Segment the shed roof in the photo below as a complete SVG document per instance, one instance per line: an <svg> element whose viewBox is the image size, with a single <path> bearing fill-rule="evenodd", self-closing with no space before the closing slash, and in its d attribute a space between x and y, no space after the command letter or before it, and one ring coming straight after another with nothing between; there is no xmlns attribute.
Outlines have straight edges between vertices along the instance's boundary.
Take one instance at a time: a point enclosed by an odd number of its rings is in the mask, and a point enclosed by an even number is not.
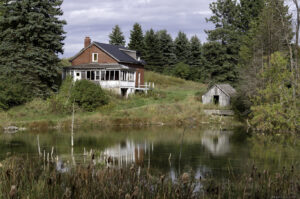
<svg viewBox="0 0 300 199"><path fill-rule="evenodd" d="M215 86L219 88L221 90L226 94L229 96L233 96L236 92L236 90L229 84L216 84Z"/></svg>

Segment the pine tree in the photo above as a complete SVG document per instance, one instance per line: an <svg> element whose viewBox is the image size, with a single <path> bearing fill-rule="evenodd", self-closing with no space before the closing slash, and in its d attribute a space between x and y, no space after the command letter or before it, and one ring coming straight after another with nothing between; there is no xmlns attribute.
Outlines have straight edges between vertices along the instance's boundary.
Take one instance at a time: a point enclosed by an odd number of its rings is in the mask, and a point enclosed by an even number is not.
<svg viewBox="0 0 300 199"><path fill-rule="evenodd" d="M168 34L166 30L162 30L157 32L158 37L160 45L160 50L162 54L162 64L167 67L169 67L175 65L176 63L175 47L173 41L173 40L170 34Z"/></svg>
<svg viewBox="0 0 300 199"><path fill-rule="evenodd" d="M248 32L251 27L251 24L252 22L257 20L264 6L264 4L265 0L240 0L240 21L238 27L244 32Z"/></svg>
<svg viewBox="0 0 300 199"><path fill-rule="evenodd" d="M144 48L144 38L142 28L140 24L136 23L135 23L133 27L133 30L131 30L130 39L130 41L128 45L129 47L129 49L138 51L139 53L143 54Z"/></svg>
<svg viewBox="0 0 300 199"><path fill-rule="evenodd" d="M202 55L201 50L202 52L202 46L200 41L198 37L196 35L192 37L190 41L191 51L189 65L192 67L199 67L201 65Z"/></svg>
<svg viewBox="0 0 300 199"><path fill-rule="evenodd" d="M212 74L211 77L215 77L220 80L229 80L233 82L236 82L238 78L237 68L239 56L241 33L239 26L240 21L239 6L235 0L218 0L209 5L211 10L212 10L213 14L207 21L211 22L215 25L215 29L207 31L208 37L209 42L214 42L212 46L216 46L215 43L216 42L220 43L223 54L218 55L224 59L217 68L220 70L218 73L222 74L222 78L217 78L217 76ZM232 74L236 74L236 76L232 78ZM228 73L228 77L226 77L226 70ZM210 58L206 59L209 60Z"/></svg>
<svg viewBox="0 0 300 199"><path fill-rule="evenodd" d="M118 25L116 25L113 29L111 34L109 36L110 40L109 42L110 44L115 45L125 46L125 38L123 34L123 33Z"/></svg>
<svg viewBox="0 0 300 199"><path fill-rule="evenodd" d="M44 97L50 94L51 90L57 89L57 79L60 78L58 74L59 68L59 62L58 53L63 53L63 41L65 37L63 27L67 23L59 18L63 13L60 7L63 1L59 0L19 0L15 1L5 0L2 6L0 4L0 9L2 12L2 16L0 19L0 62L1 64L0 81L11 81L23 86L22 96L26 98L31 98L37 96ZM6 88L1 94L9 95L14 89ZM24 99L20 101L24 102ZM15 104L13 102L9 104Z"/></svg>
<svg viewBox="0 0 300 199"><path fill-rule="evenodd" d="M159 72L162 72L162 56L161 54L159 40L157 34L156 35L153 29L150 29L150 30L146 32L144 41L145 43L145 48L144 52L145 54L143 58L146 62L147 64L146 68L152 70Z"/></svg>
<svg viewBox="0 0 300 199"><path fill-rule="evenodd" d="M202 46L200 41L198 37L196 35L192 37L190 41L191 51L189 60L189 64L191 68L190 70L191 72L190 76L190 80L197 81L201 81L202 79L203 81L202 76L204 70L202 54Z"/></svg>
<svg viewBox="0 0 300 199"><path fill-rule="evenodd" d="M175 53L178 62L182 62L188 64L190 55L190 44L188 39L185 33L180 31L177 36L174 43L175 43Z"/></svg>

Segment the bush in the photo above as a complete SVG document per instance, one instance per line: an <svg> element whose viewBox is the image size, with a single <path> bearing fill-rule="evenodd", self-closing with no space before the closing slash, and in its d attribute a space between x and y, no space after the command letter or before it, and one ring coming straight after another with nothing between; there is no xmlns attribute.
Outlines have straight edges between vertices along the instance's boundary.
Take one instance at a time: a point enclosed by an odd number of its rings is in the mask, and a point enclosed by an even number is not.
<svg viewBox="0 0 300 199"><path fill-rule="evenodd" d="M49 108L50 112L55 113L71 113L72 111L72 106L71 93L73 82L72 78L70 77L66 77L68 78L64 80L60 88L58 93L53 95L48 99L49 103Z"/></svg>
<svg viewBox="0 0 300 199"><path fill-rule="evenodd" d="M72 101L74 100L78 106L82 108L86 111L92 111L96 108L106 104L108 104L108 98L105 93L100 86L93 83L87 80L79 80L81 81L77 81L72 89L71 93L71 97Z"/></svg>
<svg viewBox="0 0 300 199"><path fill-rule="evenodd" d="M190 69L189 65L186 64L181 62L181 63L176 64L174 69L173 74L177 77L184 79L188 79L188 78L190 74Z"/></svg>
<svg viewBox="0 0 300 199"><path fill-rule="evenodd" d="M202 97L204 93L205 92L199 91L195 93L195 100L201 102L202 102Z"/></svg>
<svg viewBox="0 0 300 199"><path fill-rule="evenodd" d="M4 78L0 78L0 109L7 110L12 107L15 106L23 104L30 100L31 100L31 95L30 97L29 93L32 94L32 91L29 91L28 87L23 85L20 80L16 78L6 78L2 77Z"/></svg>

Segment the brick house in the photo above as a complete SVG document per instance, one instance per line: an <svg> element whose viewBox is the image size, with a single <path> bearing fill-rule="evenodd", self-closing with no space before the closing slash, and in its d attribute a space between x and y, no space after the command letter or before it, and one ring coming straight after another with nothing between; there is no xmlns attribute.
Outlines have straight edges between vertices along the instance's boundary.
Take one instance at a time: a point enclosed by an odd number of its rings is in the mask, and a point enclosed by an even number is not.
<svg viewBox="0 0 300 199"><path fill-rule="evenodd" d="M92 81L99 85L103 88L112 90L121 95L127 96L138 91L147 91L149 88L148 84L145 86L144 77L144 68L145 62L138 57L136 51L130 50L124 47L96 42L91 42L90 37L86 37L84 41L84 48L71 59L72 66L64 68L63 77L64 79L67 75L71 75L75 81L85 79Z"/></svg>

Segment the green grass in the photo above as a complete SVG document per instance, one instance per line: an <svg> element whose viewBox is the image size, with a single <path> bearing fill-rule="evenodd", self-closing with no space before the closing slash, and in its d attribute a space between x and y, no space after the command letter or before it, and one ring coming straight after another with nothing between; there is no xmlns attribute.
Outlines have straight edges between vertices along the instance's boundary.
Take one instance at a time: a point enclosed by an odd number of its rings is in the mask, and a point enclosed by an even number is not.
<svg viewBox="0 0 300 199"><path fill-rule="evenodd" d="M78 126L90 124L113 125L147 125L160 123L173 124L184 123L187 119L192 117L199 122L219 122L219 120L210 118L204 115L202 110L206 107L196 98L207 90L207 86L203 84L184 80L179 78L163 75L148 71L145 71L145 82L154 82L155 86L154 90L150 91L148 95L141 94L133 95L126 99L109 92L108 93L110 100L109 104L99 108L93 112L84 112L78 109L76 111L76 123ZM36 99L22 106L15 107L6 112L0 112L0 126L4 126L13 125L38 128L45 126L45 128L56 126L64 127L70 125L71 115L62 113L54 113L49 110L49 106L50 100Z"/></svg>

